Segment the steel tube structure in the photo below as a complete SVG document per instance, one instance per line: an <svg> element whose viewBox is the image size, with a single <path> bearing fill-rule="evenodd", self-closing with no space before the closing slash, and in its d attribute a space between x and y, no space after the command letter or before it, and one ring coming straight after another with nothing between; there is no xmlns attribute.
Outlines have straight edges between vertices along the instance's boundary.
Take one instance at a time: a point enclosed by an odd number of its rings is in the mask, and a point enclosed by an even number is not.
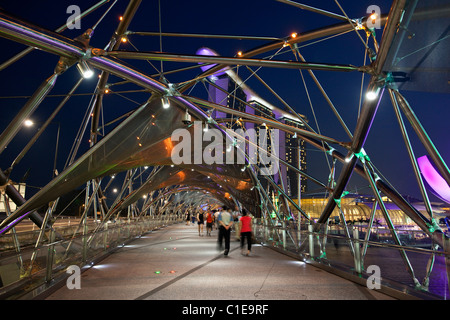
<svg viewBox="0 0 450 320"><path fill-rule="evenodd" d="M0 12L0 36L31 46L35 47L70 60L79 59L87 55L82 44L74 40L69 39L54 32L43 29L10 17L3 12ZM115 59L98 56L94 56L88 60L91 65L104 71L108 72L159 94L165 94L168 90L167 86L125 65L121 62ZM0 223L1 234L6 232L31 213L19 208L10 216ZM196 116L200 119L207 119L208 117L201 109L183 98L179 96L174 96L173 99L177 100L187 108ZM55 185L62 178L61 174L43 188L48 189ZM16 131L21 121L13 124ZM37 91L39 92L44 91L45 85ZM50 79L56 78L58 74L54 74ZM25 113L20 115L21 119L25 117ZM11 136L9 129L7 137ZM82 156L79 160L85 159ZM29 100L35 101L34 98ZM2 139L6 142L6 138ZM4 131L3 135L6 135Z"/></svg>
<svg viewBox="0 0 450 320"><path fill-rule="evenodd" d="M433 218L433 213L430 201L423 182L417 160L410 142L407 131L403 122L402 118L395 95L392 89L389 89L390 98L398 121L404 141L413 169L416 178L425 206L430 218Z"/></svg>
<svg viewBox="0 0 450 320"><path fill-rule="evenodd" d="M8 179L1 169L0 170L0 185L6 185L5 188L5 192L9 199L13 201L18 207L25 203L26 201L19 192L13 185L9 184L6 183L8 183ZM32 221L39 227L42 227L43 223L43 219L36 211L32 211L29 216Z"/></svg>
<svg viewBox="0 0 450 320"><path fill-rule="evenodd" d="M10 123L0 136L0 155L24 124L22 123L32 114L42 101L52 89L56 81L58 74L54 73L54 74L44 81L27 102L21 110Z"/></svg>
<svg viewBox="0 0 450 320"><path fill-rule="evenodd" d="M233 57L213 55L196 55L156 52L120 51L121 37L132 35L151 35L207 38L206 34L190 34L131 32L128 28L142 0L129 0L127 8L109 42L104 49L90 47L89 40L93 33L90 28L77 39L70 39L59 34L19 20L0 10L0 36L29 47L0 66L0 71L36 48L61 57L52 77L42 84L9 126L0 136L0 154L16 134L23 120L34 111L51 90L57 77L69 68L82 61L101 71L86 115L79 132L90 131L90 149L79 157L77 148L68 167L28 200L17 198L17 190L8 185L1 187L16 200L19 208L0 223L0 236L9 230L26 217L30 217L41 229L41 238L46 228L45 223L52 216L49 208L44 221L35 210L82 183L86 184L85 210L79 227L83 226L86 236L88 208L93 206L96 219L98 203L102 204L102 222L94 231L91 238L83 240L83 261L87 262L88 246L110 217L121 215L121 209L128 209L128 218L140 218L148 211L148 215L165 214L172 208L189 208L206 204L213 198L225 205L255 208L255 212L267 218L265 223L274 223L269 216L274 212L282 219L284 214L292 215L290 207L299 212L299 241L300 237L300 217L310 220L309 213L300 203L300 175L307 177L327 192L331 193L316 224L310 228L310 237L314 240L314 233L319 232L325 237L319 242L321 254L319 260L325 256L329 218L337 208L346 230L346 236L359 273L362 269L376 210L378 205L388 226L407 269L419 289L418 281L406 254L408 247L402 245L390 215L381 198L383 193L423 230L434 243L448 249L448 237L437 227L420 173L400 115L403 110L422 142L440 167L441 172L450 186L450 172L403 96L391 88L389 92L414 171L431 218L421 213L408 202L387 182L383 181L365 152L364 148L388 81L386 73L389 65L388 59L395 50L400 28L404 27L402 19L412 14L407 0L394 0L389 15L382 18L381 25L386 23L380 48L375 42L377 56L370 66L360 66L306 62L296 44L354 30L362 40L358 30L373 34L364 24L365 19L355 20L342 16L323 10L285 0L279 2L344 21L335 25L283 38L257 37L245 37L246 40L264 40L273 41ZM328 164L331 156L333 163L327 186L300 170L300 145L298 152L298 168L279 158L278 169L282 164L299 175L298 204L289 196L283 179L277 185L275 177L256 175L264 168L258 165L228 166L199 164L191 165L178 165L168 157L174 147L170 140L170 133L176 128L187 128L196 132L181 112L188 111L198 121L220 130L228 139L230 135L221 119L211 119L213 109L231 115L231 124L235 117L241 117L240 121L261 124L293 134L324 153ZM307 70L348 136L348 141L317 133L308 123L248 66L301 70ZM366 91L378 93L376 99L365 99L353 133L349 130L312 70L368 73L372 76ZM359 241L353 243L346 222L349 218L340 202L355 171L367 180L376 198L361 255ZM99 125L103 112L103 97L110 75L124 79L115 84L135 84L151 98L132 112L126 113L112 122L127 118L101 139ZM198 76L177 84L170 83L161 69L158 75L160 80L123 62L128 59L166 61L192 64L192 68L207 66L212 67ZM235 94L228 82L228 90L218 91L211 87L205 88L210 99L220 99L223 94L234 99L232 108L183 94L187 89L206 77L224 69L231 81L242 90ZM282 110L247 92L244 81L236 81L230 66L244 65L287 109ZM99 183L103 177L120 172L126 174L120 194L109 209ZM242 91L248 100L258 102L277 115L262 117L233 109L251 105L238 96ZM277 49L275 56L287 45L295 57L294 62L261 58L261 54ZM211 195L190 197L171 197L176 193L187 189L210 191ZM142 172L136 177L139 166L152 165L154 170L144 183ZM305 123L300 128L281 123L283 116ZM47 280L51 280L53 253L49 252ZM334 180L336 159L343 164L338 180ZM297 243L291 238L298 253L305 249L307 241ZM429 261L424 283L428 280L434 261L434 256ZM8 170L0 174L0 185L8 183ZM250 153L238 146L233 151L248 157ZM285 242L288 230L283 222L283 248L288 248ZM142 195L149 196L140 209L137 204ZM177 171L184 174L170 180L167 175ZM33 139L16 159L20 160L35 139ZM169 99L172 109L161 103L160 99ZM223 39L240 39L239 36L216 36ZM286 178L287 172L279 170L279 179ZM195 157L203 149L196 148L191 155ZM286 140L286 150L296 149ZM267 187L262 187L262 179L268 180ZM178 167L171 170L171 161ZM136 189L133 184L139 182L141 186ZM103 0L92 8L109 1ZM109 13L107 9L99 22ZM304 82L312 109L309 92ZM171 72L188 70L181 68ZM143 139L141 133L149 134ZM162 154L152 159L153 154ZM123 149L127 152L114 152ZM367 41L364 48L369 49Z"/></svg>
<svg viewBox="0 0 450 320"><path fill-rule="evenodd" d="M81 46L75 41L28 24L24 24L0 12L0 35L13 40L19 42L65 57L78 59L84 56L85 52ZM125 66L119 61L110 57L94 56L88 60L92 66L116 75L145 88L157 93L164 93L169 89L165 85L154 80L149 77L138 72L129 67ZM389 196L402 209L422 228L427 229L427 220L410 205L399 195L381 180L377 180L376 184L378 188ZM358 126L352 144L351 149L353 153L361 150L368 132L376 107L376 103L371 103L365 116L361 116ZM343 156L328 146L323 147L321 142L315 141L314 138L332 143L340 143L339 141L327 139L319 135L314 135L309 132L305 133L296 128L288 128L295 132L304 133L314 145L320 148L324 148L341 161L345 161ZM354 168L358 174L364 170L356 165L356 157L351 157L353 158L343 171L343 182L338 184L340 189L334 195L334 199L338 199L345 186L345 182L349 177ZM198 114L206 119L206 114L199 108L189 102L189 98L179 96L171 97L178 100ZM310 33L308 37L314 37L324 36L328 33L334 33L344 27L341 23L341 25ZM277 123L271 123L275 126L286 128ZM301 40L297 39L295 42L306 41L307 37ZM264 46L265 50L269 50L270 46ZM349 27L345 22L345 29ZM198 104L198 100L191 100ZM8 221L15 220L16 216ZM326 212L331 212L329 207ZM257 50L252 52L257 54ZM376 87L373 83L371 87ZM280 44L281 43L277 43L277 48ZM259 121L262 119L254 119ZM321 218L324 220L325 216Z"/></svg>
<svg viewBox="0 0 450 320"><path fill-rule="evenodd" d="M36 48L32 47L28 47L22 51L6 61L0 65L0 71L6 68L26 55L31 52ZM82 13L81 13L79 17L73 18L73 20L72 21L76 19L82 19L86 16L94 11L100 7L104 4L110 1L111 0L101 0L96 4L91 7ZM70 25L71 21L68 21L67 23L61 26L58 29L54 30L58 33L59 33L67 29L67 26Z"/></svg>
<svg viewBox="0 0 450 320"><path fill-rule="evenodd" d="M368 134L379 104L380 99L376 99L371 101L366 100L363 106L362 111L357 123L350 150L344 162L344 166L337 181L336 186L331 197L327 203L320 217L317 222L318 226L315 228L320 228L320 224L325 223L328 219L336 205L335 201L340 199L344 191L354 169L358 159L356 155L360 153ZM369 86L369 90L377 90L378 87L373 79Z"/></svg>
<svg viewBox="0 0 450 320"><path fill-rule="evenodd" d="M394 91L395 96L401 109L411 124L417 135L427 151L436 166L436 167L449 186L450 186L450 171L447 165L443 160L439 152L436 148L418 119L406 100L398 91Z"/></svg>
<svg viewBox="0 0 450 320"><path fill-rule="evenodd" d="M219 110L225 112L247 119L255 121L259 123L265 123L269 126L278 129L291 133L296 133L300 136L306 140L309 138L317 139L322 141L347 147L347 143L336 140L319 134L295 127L291 126L269 119L253 115L228 108L219 104L214 103L198 98L189 96L185 96L186 99L195 103Z"/></svg>
<svg viewBox="0 0 450 320"><path fill-rule="evenodd" d="M228 35L206 34L188 34L184 33L154 32L143 32L127 31L126 34L127 35L153 36L172 37L176 37L199 38L204 38L209 39L213 38L220 39L226 39L249 40L267 40L271 41L276 40L282 40L274 37L250 36L242 36Z"/></svg>
<svg viewBox="0 0 450 320"><path fill-rule="evenodd" d="M372 169L369 164L364 163L364 169L373 192L376 198L376 200L380 208L386 222L389 230L394 241L398 246L403 246L398 236L394 226L385 206L380 194L376 188L375 183L374 174ZM417 286L418 281L416 278L412 267L404 249L401 249L400 252L403 260L406 266L408 271L413 279Z"/></svg>
<svg viewBox="0 0 450 320"><path fill-rule="evenodd" d="M74 86L69 92L67 95L55 109L42 126L39 130L27 144L18 156L16 157L8 170L11 170L14 166L18 164L35 142L45 130L55 117L57 114L70 98L75 91L79 86L83 80L83 78L80 78Z"/></svg>
<svg viewBox="0 0 450 320"><path fill-rule="evenodd" d="M128 5L120 22L108 46L108 50L117 50L121 44L120 37L125 33L141 2L141 0L131 0ZM103 98L105 86L106 86L109 76L108 72L102 72L99 80L97 86L97 92L95 97L91 127L91 140L93 145L97 140L97 132L100 114Z"/></svg>
<svg viewBox="0 0 450 320"><path fill-rule="evenodd" d="M345 72L358 71L364 71L367 69L349 65L329 64L325 63L303 62L298 62L274 60L257 59L233 57L210 56L202 55L184 55L168 53L152 52L148 52L113 51L105 53L106 56L112 56L121 59L155 60L162 61L186 62L195 63L206 63L226 65L242 65L268 67L294 69L307 69L333 71L341 71Z"/></svg>
<svg viewBox="0 0 450 320"><path fill-rule="evenodd" d="M279 2L293 6L301 9L310 11L323 15L340 20L347 21L346 17L335 13L313 7L288 0L276 0Z"/></svg>
<svg viewBox="0 0 450 320"><path fill-rule="evenodd" d="M340 199L356 164L357 158L355 155L360 153L368 134L381 98L384 89L382 89L380 94L373 100L365 99L353 136L350 152L347 156L347 162L344 166L338 179L332 198L330 198L318 221L319 224L326 222L334 209L336 200ZM368 86L367 92L379 92L380 88L378 82L388 51L391 46L393 37L396 31L396 27L400 20L405 3L403 0L393 2L391 10L388 16L388 22L383 33L379 51L374 68L375 72ZM316 230L321 226L318 224Z"/></svg>
<svg viewBox="0 0 450 320"><path fill-rule="evenodd" d="M269 51L278 49L286 45L296 44L320 38L338 34L343 32L347 32L353 29L351 25L346 21L330 26L313 30L298 34L295 38L290 37L289 39L285 40L277 40L242 53L242 58L248 58L253 57L257 55L265 53ZM224 65L218 65L211 68L196 77L195 81L196 80L206 77L215 73L222 69L223 69ZM189 82L179 89L180 92L183 92L193 85L193 82ZM388 16L382 16L380 19L380 25L385 25ZM366 19L363 19L362 24L365 25Z"/></svg>

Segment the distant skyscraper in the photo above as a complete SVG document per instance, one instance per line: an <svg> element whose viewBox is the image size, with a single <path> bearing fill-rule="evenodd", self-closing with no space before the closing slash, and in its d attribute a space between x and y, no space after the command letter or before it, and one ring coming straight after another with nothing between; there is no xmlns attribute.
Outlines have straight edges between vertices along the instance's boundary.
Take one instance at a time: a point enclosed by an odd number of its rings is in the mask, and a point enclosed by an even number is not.
<svg viewBox="0 0 450 320"><path fill-rule="evenodd" d="M284 116L282 110L273 110L259 101L247 101L247 95L232 79L225 74L214 78L214 84L223 90L219 89L212 85L209 86L209 99L213 102L228 107L228 108L270 119L276 119L288 125L301 128L304 127L303 123ZM272 142L278 147L279 151L278 157L295 167L300 167L300 170L307 172L306 159L305 142L288 133L281 132L278 136L278 141ZM272 180L280 186L284 186L287 194L293 198L297 198L299 184L297 172L280 163L280 171L276 170ZM260 130L267 127L263 124L256 124L248 122L244 124L247 130L254 128L256 133L259 144L261 144L260 137ZM236 116L231 115L224 112L214 111L211 116L216 119L228 119ZM217 121L227 126L226 127L234 130L241 127L229 121ZM270 137L270 133L268 130L267 135L267 145L265 149L270 153L272 152ZM301 177L300 184L302 193L306 191L306 178ZM266 179L259 179L264 189L268 184ZM256 157L258 166L261 166L259 157ZM302 118L307 121L305 117Z"/></svg>
<svg viewBox="0 0 450 320"><path fill-rule="evenodd" d="M296 137L296 136L286 132L285 139L285 161L291 165L298 168L306 173L307 171L307 166L305 145L305 141ZM298 198L298 184L299 186L298 176L297 172L286 166L286 171L288 183L288 194L293 198ZM283 122L288 125L300 128L304 128L304 124L299 121L293 120L294 119L282 118ZM300 188L301 193L306 192L307 188L306 178L304 176L300 176ZM306 118L303 119L306 121Z"/></svg>

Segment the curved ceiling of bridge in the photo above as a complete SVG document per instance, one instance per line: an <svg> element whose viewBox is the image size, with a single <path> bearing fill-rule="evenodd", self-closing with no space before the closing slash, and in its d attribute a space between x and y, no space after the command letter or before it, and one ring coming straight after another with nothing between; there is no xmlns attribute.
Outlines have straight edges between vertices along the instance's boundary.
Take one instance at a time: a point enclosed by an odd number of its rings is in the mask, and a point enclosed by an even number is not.
<svg viewBox="0 0 450 320"><path fill-rule="evenodd" d="M213 196L225 204L233 205L232 197L253 212L257 213L258 194L251 179L250 168L243 171L243 165L233 164L190 164L194 161L176 167L172 160L171 153L176 144L171 138L173 132L177 129L185 129L193 135L194 125L182 122L186 109L180 102L172 100L170 108L164 108L160 96L153 95L150 99L82 156L31 198L14 213L14 217L18 217L29 211L40 207L93 179L111 175L141 166L163 166L158 172L132 193L123 201L121 207L127 206L152 191L171 186L180 185L187 185L209 190ZM203 142L202 150L211 146L211 142ZM212 143L226 143L226 137L224 133L222 142L216 140ZM192 116L192 121L200 120ZM192 138L191 144L195 143ZM193 151L191 156L193 160Z"/></svg>

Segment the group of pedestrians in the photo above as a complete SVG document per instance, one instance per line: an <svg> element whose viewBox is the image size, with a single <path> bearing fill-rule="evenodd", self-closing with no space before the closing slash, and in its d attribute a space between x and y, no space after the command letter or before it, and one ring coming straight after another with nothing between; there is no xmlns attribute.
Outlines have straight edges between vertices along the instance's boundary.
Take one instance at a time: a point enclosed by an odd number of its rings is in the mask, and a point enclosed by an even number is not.
<svg viewBox="0 0 450 320"><path fill-rule="evenodd" d="M206 235L211 237L211 231L216 227L218 231L218 239L217 246L220 251L224 250L224 255L227 256L230 250L231 234L232 229L234 229L236 234L236 238L240 241L241 253L247 256L251 253L252 239L252 218L244 208L241 212L232 212L230 207L223 206L221 210L207 210L204 212L201 210L197 212L196 217L198 228L199 236L203 236L205 222L206 224ZM189 225L191 221L191 214L187 212L186 221L187 225ZM247 250L244 249L245 240L247 243Z"/></svg>
<svg viewBox="0 0 450 320"><path fill-rule="evenodd" d="M240 239L240 243L241 253L248 256L251 252L252 240L252 219L247 213L246 209L242 209L240 217L236 216L234 218L229 207L224 206L218 217L219 226L219 230L218 241L219 250L222 250L222 243L225 242L224 251L224 256L228 255L230 249L231 231L232 226L236 221L236 236ZM244 248L245 240L247 243L247 251L245 252Z"/></svg>

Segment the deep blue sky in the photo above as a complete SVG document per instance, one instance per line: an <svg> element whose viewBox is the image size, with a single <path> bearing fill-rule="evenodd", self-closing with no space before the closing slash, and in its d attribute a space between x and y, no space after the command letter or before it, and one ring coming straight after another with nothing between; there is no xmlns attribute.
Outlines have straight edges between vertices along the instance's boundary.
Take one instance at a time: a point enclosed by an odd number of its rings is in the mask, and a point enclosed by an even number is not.
<svg viewBox="0 0 450 320"><path fill-rule="evenodd" d="M334 19L286 5L273 0L207 1L193 0L189 1L161 0L161 29L166 32L284 37L293 32L300 33L340 22ZM376 165L401 193L419 196L397 123L387 93L381 103L365 148L367 152ZM29 96L52 73L58 57L35 50L24 59L0 72L0 96ZM449 98L448 94L405 91L404 93L446 161L450 160L450 146L448 140ZM82 11L91 6L96 1L0 1L0 5L3 9L28 21L53 30L65 23L69 15L65 12L68 6L74 4L79 5ZM316 71L316 75L352 132L357 118L361 74ZM359 65L363 64L364 48L355 33L351 32L345 35L302 48L302 53L307 61ZM40 186L51 177L57 125L52 125L13 173L12 178L18 180L30 168L29 184ZM298 112L307 116L312 127L316 126L299 71L266 69L257 73ZM226 56L234 56L238 50L245 51L265 43L265 41L248 41L182 38L162 38L162 50L166 52L193 54L200 46L207 46ZM85 96L71 99L56 121L62 123L59 168L61 170L90 98ZM347 141L347 137L309 77L307 71L303 71L322 134ZM144 0L128 30L135 31L159 31L158 1ZM107 43L118 22L118 18L127 6L128 1L120 0L96 30L91 41L91 46L103 48ZM338 1L351 19L365 16L367 6L377 4L385 14L389 11L391 1L342 1ZM108 96L105 100L105 121L109 120L134 108L138 105L123 98ZM5 170L32 134L24 128L0 157L0 168ZM0 99L0 131L4 128L27 100L23 98ZM308 147L308 172L325 182L328 174L324 155ZM159 37L130 36L130 40L140 51L160 51ZM61 76L51 94L65 94L78 78L78 72L72 68ZM81 22L81 30L67 30L62 33L72 39L95 23L110 4L107 4ZM0 38L0 63L26 48L25 46ZM33 116L36 121L43 121L62 98L50 97L42 104ZM336 2L330 1L303 1L303 3L341 14ZM263 97L275 104L275 99L254 80L247 82ZM200 70L167 77L172 82L185 81L198 74ZM85 81L77 93L92 93L96 83L94 79ZM418 156L424 155L424 150L411 130L410 135ZM155 70L146 62L140 61L134 64L146 73L153 74ZM354 177L348 186L351 191L356 186L360 189L368 184ZM125 95L139 103L145 101L148 96L141 94ZM194 88L193 93L204 97L206 91L200 86ZM164 71L185 65L164 63ZM295 57L287 53L275 58L289 60ZM130 44L124 44L121 49L134 50ZM242 67L239 72L245 78L248 73ZM135 86L125 86L119 90L135 89ZM111 83L120 80L110 77ZM376 37L381 40L381 29ZM160 62L153 62L155 66L160 67Z"/></svg>

